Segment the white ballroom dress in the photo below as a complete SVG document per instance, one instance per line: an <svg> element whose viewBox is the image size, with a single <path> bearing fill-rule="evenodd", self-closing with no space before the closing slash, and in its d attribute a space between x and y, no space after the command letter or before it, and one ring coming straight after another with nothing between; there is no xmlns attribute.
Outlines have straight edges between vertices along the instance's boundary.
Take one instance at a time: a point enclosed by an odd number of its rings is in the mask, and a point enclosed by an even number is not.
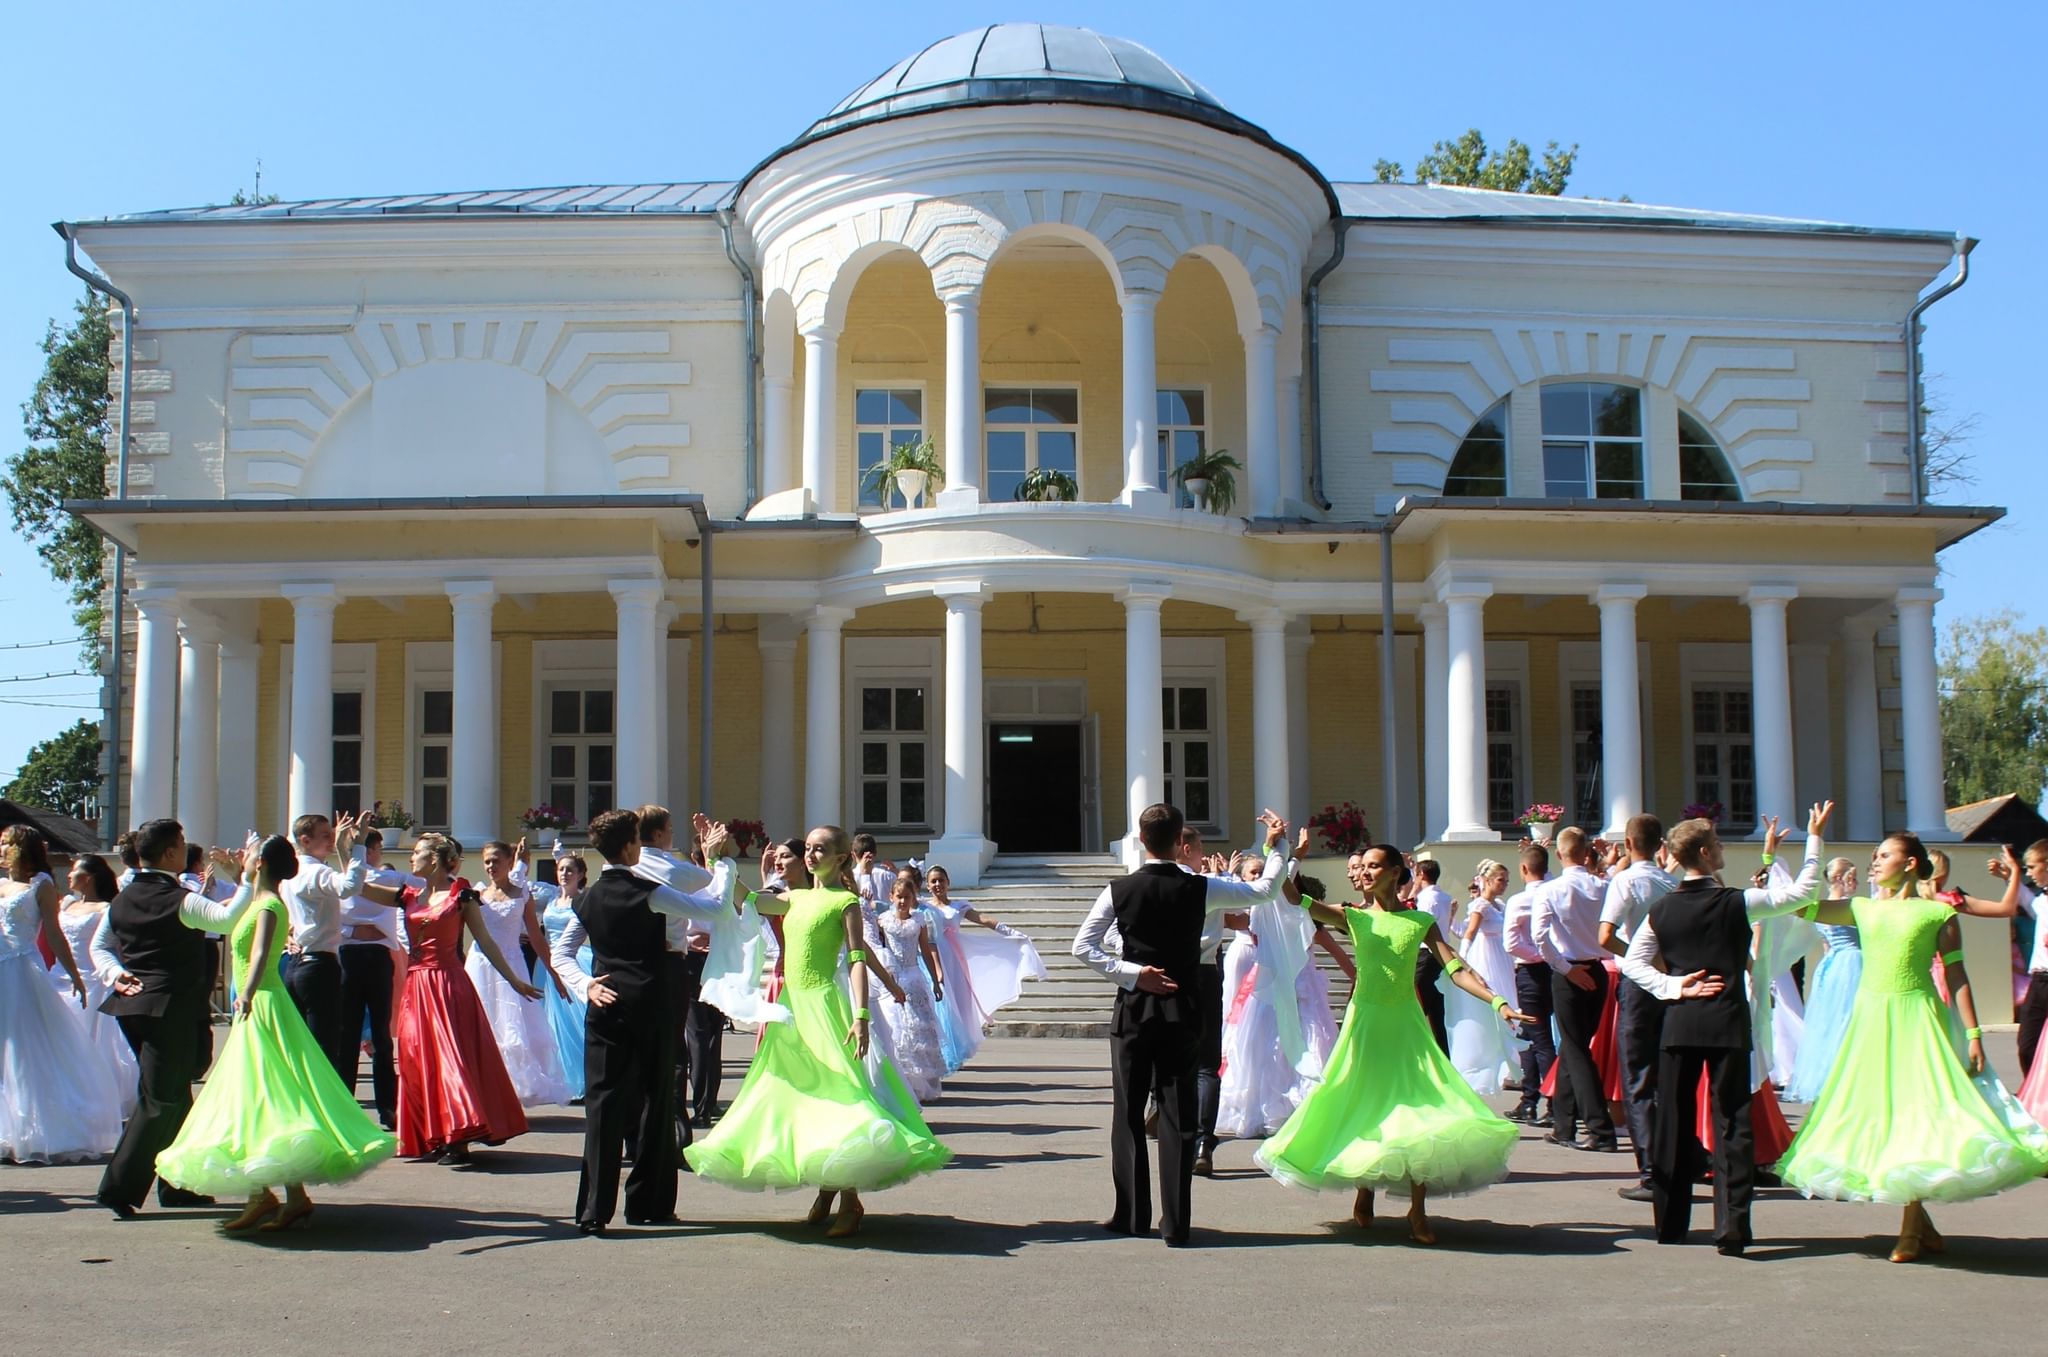
<svg viewBox="0 0 2048 1357"><path fill-rule="evenodd" d="M475 988L522 1106L566 1105L577 1095L565 1073L544 1003L525 1000L494 968L480 948L471 948L464 965ZM496 902L480 900L482 919L501 953L517 969L528 895L523 891L509 900Z"/></svg>
<svg viewBox="0 0 2048 1357"><path fill-rule="evenodd" d="M1284 903L1265 903L1251 909L1250 930L1239 932L1225 955L1223 1060L1217 1130L1232 1137L1265 1137L1280 1128L1320 1080L1338 1032L1329 999L1327 978L1313 958L1314 924L1302 910Z"/></svg>
<svg viewBox="0 0 2048 1357"><path fill-rule="evenodd" d="M886 1030L889 1054L906 1086L921 1105L938 1095L947 1070L937 1001L919 946L928 924L921 910L902 920L892 908L879 912L874 925L886 954L885 963L906 995L901 1004L882 997L879 1008L871 995L870 1009L875 1026Z"/></svg>
<svg viewBox="0 0 2048 1357"><path fill-rule="evenodd" d="M1438 982L1446 998L1446 1023L1452 1063L1477 1094L1497 1094L1519 1070L1520 1046L1510 1027L1499 1020L1493 1009L1445 979ZM1514 965L1504 946L1502 901L1475 898L1469 906L1480 918L1479 930L1460 952L1464 960L1495 994L1513 1001L1517 992Z"/></svg>
<svg viewBox="0 0 2048 1357"><path fill-rule="evenodd" d="M88 910L66 908L59 914L62 927L87 988L85 1007L81 1010L70 978L61 965L53 964L47 972L55 990L69 1011L81 1022L90 1045L112 1072L119 1092L122 1118L132 1115L138 1099L138 1067L136 1058L116 1019L98 1010L110 991L89 964L91 942L107 918L105 905Z"/></svg>
<svg viewBox="0 0 2048 1357"><path fill-rule="evenodd" d="M123 1131L121 1100L112 1070L89 1045L84 1025L50 986L37 945L41 915L36 903L37 887L50 879L41 873L31 882L0 881L0 1158L20 1163L65 1162L99 1157L112 1152Z"/></svg>

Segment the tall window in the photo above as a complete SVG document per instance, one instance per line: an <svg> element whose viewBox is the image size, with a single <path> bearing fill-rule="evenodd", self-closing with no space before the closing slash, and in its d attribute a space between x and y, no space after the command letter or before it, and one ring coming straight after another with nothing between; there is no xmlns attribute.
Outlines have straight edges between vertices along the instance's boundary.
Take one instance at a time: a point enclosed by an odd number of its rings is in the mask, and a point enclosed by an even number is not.
<svg viewBox="0 0 2048 1357"><path fill-rule="evenodd" d="M359 691L337 691L332 694L332 807L337 814L353 814L362 810L364 733L364 694Z"/></svg>
<svg viewBox="0 0 2048 1357"><path fill-rule="evenodd" d="M1682 500L1741 501L1741 492L1733 471L1717 442L1701 423L1682 411L1678 416L1678 433L1680 464L1680 496Z"/></svg>
<svg viewBox="0 0 2048 1357"><path fill-rule="evenodd" d="M1505 497L1508 492L1507 455L1508 399L1503 399L1485 412L1466 435L1452 461L1444 486L1445 496Z"/></svg>
<svg viewBox="0 0 2048 1357"><path fill-rule="evenodd" d="M614 693L607 687L553 687L548 690L548 802L566 811L578 822L587 826L592 818L614 806Z"/></svg>
<svg viewBox="0 0 2048 1357"><path fill-rule="evenodd" d="M1573 792L1572 809L1576 823L1589 826L1604 825L1606 814L1602 778L1603 730L1602 690L1598 683L1576 682L1570 688L1571 742L1573 766Z"/></svg>
<svg viewBox="0 0 2048 1357"><path fill-rule="evenodd" d="M1521 799L1519 710L1520 694L1518 684L1488 682L1485 691L1487 790L1489 824L1498 829L1513 828L1523 808Z"/></svg>
<svg viewBox="0 0 2048 1357"><path fill-rule="evenodd" d="M1035 469L1063 471L1078 480L1078 390L1071 388L990 389L985 392L986 488L990 501L1012 500L1026 473Z"/></svg>
<svg viewBox="0 0 2048 1357"><path fill-rule="evenodd" d="M1214 794L1212 692L1207 684L1169 686L1163 689L1165 801L1181 808L1187 822L1200 826L1213 826L1218 823Z"/></svg>
<svg viewBox="0 0 2048 1357"><path fill-rule="evenodd" d="M1551 498L1642 498L1644 446L1640 394L1635 388L1605 383L1552 383L1541 390L1545 492Z"/></svg>
<svg viewBox="0 0 2048 1357"><path fill-rule="evenodd" d="M1746 829L1757 821L1751 693L1746 685L1695 686L1692 693L1693 799L1699 803L1720 803L1724 808L1723 827Z"/></svg>
<svg viewBox="0 0 2048 1357"><path fill-rule="evenodd" d="M1173 471L1205 452L1206 426L1206 396L1202 389L1162 389L1157 392L1158 444L1157 471L1160 485L1174 495L1176 504L1182 507L1193 507L1193 498L1174 481Z"/></svg>
<svg viewBox="0 0 2048 1357"><path fill-rule="evenodd" d="M858 389L855 394L855 435L858 469L858 504L863 508L904 508L908 504L900 492L893 492L886 507L871 476L872 469L883 463L897 446L920 444L924 437L923 393L915 389Z"/></svg>
<svg viewBox="0 0 2048 1357"><path fill-rule="evenodd" d="M929 692L923 685L875 685L861 687L860 782L861 824L865 827L923 827L929 824Z"/></svg>
<svg viewBox="0 0 2048 1357"><path fill-rule="evenodd" d="M420 690L418 703L419 727L416 740L419 804L416 811L421 829L445 831L450 827L450 771L453 727L452 716L452 691L445 689Z"/></svg>

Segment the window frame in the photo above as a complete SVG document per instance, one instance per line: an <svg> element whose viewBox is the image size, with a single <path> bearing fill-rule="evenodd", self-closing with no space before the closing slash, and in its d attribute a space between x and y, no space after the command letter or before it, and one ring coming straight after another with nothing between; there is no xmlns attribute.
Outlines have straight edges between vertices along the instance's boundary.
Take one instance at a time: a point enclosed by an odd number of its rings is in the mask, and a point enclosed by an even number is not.
<svg viewBox="0 0 2048 1357"><path fill-rule="evenodd" d="M842 653L842 795L850 830L875 834L879 838L922 838L936 834L943 820L945 772L943 751L944 701L941 639L933 637L860 637L845 638ZM863 784L870 779L862 770L863 743L871 743L861 721L863 689L872 687L922 687L926 694L922 740L925 750L925 818L920 821L901 820L900 750L905 732L891 731L883 734L891 749L888 771L890 823L868 822L863 815Z"/></svg>
<svg viewBox="0 0 2048 1357"><path fill-rule="evenodd" d="M1573 689L1582 687L1601 688L1600 641L1563 640L1558 644L1558 689L1557 730L1559 767L1572 772L1571 804L1568 809L1577 810L1576 735L1571 704ZM1652 643L1640 639L1637 643L1638 702L1642 779L1646 803L1655 803L1657 741L1654 737L1654 709L1652 705ZM1599 812L1603 829L1606 810L1603 791Z"/></svg>
<svg viewBox="0 0 2048 1357"><path fill-rule="evenodd" d="M1228 675L1225 638L1169 637L1162 639L1161 688L1204 687L1208 688L1210 763L1210 819L1189 821L1206 838L1221 844L1232 842ZM1162 741L1175 739L1177 735L1165 731L1162 719ZM1162 744L1162 766L1166 766ZM1168 775L1169 782L1179 775Z"/></svg>
<svg viewBox="0 0 2048 1357"><path fill-rule="evenodd" d="M869 503L864 500L866 471L861 462L860 438L864 430L896 430L901 427L893 424L863 424L859 418L860 395L864 392L878 391L916 393L921 413L919 441L927 437L936 438L930 415L931 405L928 383L923 378L899 380L872 378L863 375L863 379L853 385L851 400L851 446L854 462L853 500L856 514L873 514L899 511L910 507L899 490L892 493L893 503ZM893 444L884 448L884 459L893 449ZM932 493L927 491L927 505Z"/></svg>
<svg viewBox="0 0 2048 1357"><path fill-rule="evenodd" d="M1074 438L1075 465L1073 473L1078 495L1084 471L1083 416L1083 386L1079 381L1062 379L1048 380L1023 379L1000 382L983 381L980 396L982 406L980 464L984 491L989 503L1010 503L1011 498L993 493L994 475L990 466L990 437L998 431L1026 433L1025 474L1039 467L1038 444L1042 432L1070 432ZM1059 391L1073 393L1076 419L1071 425L1062 423L1026 424L996 423L988 417L989 394L994 390L1019 391L1030 393Z"/></svg>
<svg viewBox="0 0 2048 1357"><path fill-rule="evenodd" d="M1755 783L1754 738L1754 677L1748 643L1684 643L1680 649L1680 691L1684 760L1681 770L1681 805L1697 802L1697 738L1694 715L1695 691L1702 689L1722 690L1741 689L1751 693L1752 730L1748 741L1752 752L1751 783ZM1726 811L1721 827L1724 839L1755 836L1762 807L1755 807L1749 822L1738 821L1728 789L1728 777L1725 770L1719 774L1723 793L1711 799L1720 800Z"/></svg>
<svg viewBox="0 0 2048 1357"><path fill-rule="evenodd" d="M586 828L595 814L617 807L617 759L620 740L616 675L599 682L551 676L541 684L540 721L543 739L535 747L534 761L543 793L534 804L544 801L568 811L577 828ZM564 693L578 693L578 725L588 723L588 697L595 693L609 693L612 704L611 730L604 732L579 731L565 734L554 730L553 709L555 696ZM557 746L575 750L575 768L567 779L557 778L551 760ZM612 778L601 782L595 778L591 766L592 751L600 747L611 750ZM611 787L613 794L592 809L592 789L599 785ZM572 794L566 804L555 799L556 787L566 785Z"/></svg>
<svg viewBox="0 0 2048 1357"><path fill-rule="evenodd" d="M1511 394L1501 398L1475 418L1461 438L1446 467L1442 492L1448 498L1509 498L1513 480L1513 398ZM1500 430L1500 442L1502 450L1502 466L1499 492L1452 490L1451 485L1452 477L1456 473L1458 460L1474 437L1479 426L1493 416L1496 411L1500 412L1497 424ZM1465 479L1479 479L1468 475Z"/></svg>
<svg viewBox="0 0 2048 1357"><path fill-rule="evenodd" d="M1532 799L1532 762L1533 690L1528 644L1524 641L1487 641L1486 650L1485 693L1506 688L1515 725L1507 740L1513 765L1513 790L1508 814L1516 819ZM1490 729L1483 733L1488 755L1486 782L1489 827L1504 833L1517 831L1513 818L1504 822L1493 819L1491 800L1492 792L1491 755L1495 740Z"/></svg>
<svg viewBox="0 0 2048 1357"><path fill-rule="evenodd" d="M445 690L451 693L451 729L448 741L451 774L447 780L450 791L449 809L452 822L454 769L453 696L453 645L451 641L407 642L404 718L409 750L405 780L407 809L419 822L416 829L432 828L421 813L423 740L411 733L417 731L423 718L423 695L430 690ZM503 641L493 638L491 663L492 685L493 735L502 748L503 727L502 667ZM502 777L499 760L493 758L490 803L497 808L501 798Z"/></svg>
<svg viewBox="0 0 2048 1357"><path fill-rule="evenodd" d="M1674 445L1677 455L1676 477L1679 499L1706 502L1744 502L1744 496L1741 478L1734 463L1705 420L1681 407L1674 415ZM1688 449L1706 448L1716 457L1727 476L1727 487L1732 493L1732 499L1718 495L1692 495L1687 493L1689 485L1705 488L1705 482L1687 482L1685 475L1685 455ZM1686 434L1687 423L1697 429L1704 441L1688 440Z"/></svg>
<svg viewBox="0 0 2048 1357"><path fill-rule="evenodd" d="M1538 385L1539 465L1545 499L1643 499L1647 497L1649 453L1652 441L1648 434L1649 404L1646 388L1628 382L1575 376L1545 381ZM1601 434L1595 429L1584 434L1552 433L1544 422L1543 400L1545 393L1565 387L1601 387L1627 391L1635 395L1637 432L1634 436ZM1604 448L1632 448L1636 459L1632 493L1624 495L1602 494L1602 478L1599 474L1599 453ZM1548 462L1551 451L1569 449L1581 454L1583 472L1583 493L1560 495L1553 491Z"/></svg>
<svg viewBox="0 0 2048 1357"><path fill-rule="evenodd" d="M1194 499L1173 478L1173 471L1180 463L1173 461L1170 444L1172 433L1191 431L1199 435L1201 452L1206 453L1214 408L1211 384L1204 382L1191 384L1183 383L1156 387L1155 414L1160 415L1158 422L1158 455L1155 459L1155 470L1161 477L1161 487L1171 495L1176 508L1194 508ZM1157 406L1169 392L1201 394L1204 422L1200 424L1169 424Z"/></svg>

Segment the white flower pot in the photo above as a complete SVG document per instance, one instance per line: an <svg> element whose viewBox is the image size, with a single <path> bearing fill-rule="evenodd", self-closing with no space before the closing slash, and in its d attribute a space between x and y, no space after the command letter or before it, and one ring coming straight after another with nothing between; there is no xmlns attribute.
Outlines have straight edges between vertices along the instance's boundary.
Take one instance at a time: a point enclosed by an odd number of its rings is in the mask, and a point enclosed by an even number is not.
<svg viewBox="0 0 2048 1357"><path fill-rule="evenodd" d="M410 830L400 827L376 826L381 838L384 852L388 854L405 848L411 834Z"/></svg>
<svg viewBox="0 0 2048 1357"><path fill-rule="evenodd" d="M913 470L898 470L894 476L894 484L898 491L903 495L909 506L915 508L920 506L929 481L929 474L923 471Z"/></svg>
<svg viewBox="0 0 2048 1357"><path fill-rule="evenodd" d="M1526 832L1532 841L1539 843L1554 837L1556 826L1555 821L1537 821L1526 824L1525 828Z"/></svg>
<svg viewBox="0 0 2048 1357"><path fill-rule="evenodd" d="M1182 486L1199 507L1206 507L1207 494L1210 482L1207 478L1197 477L1189 477L1182 480Z"/></svg>

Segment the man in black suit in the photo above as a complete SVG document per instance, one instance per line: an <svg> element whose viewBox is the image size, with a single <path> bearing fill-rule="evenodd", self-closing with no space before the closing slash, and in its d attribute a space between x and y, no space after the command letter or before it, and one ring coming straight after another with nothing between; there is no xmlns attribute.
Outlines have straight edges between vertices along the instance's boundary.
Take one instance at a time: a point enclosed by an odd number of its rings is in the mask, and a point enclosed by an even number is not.
<svg viewBox="0 0 2048 1357"><path fill-rule="evenodd" d="M139 1060L139 1103L105 1172L96 1199L123 1220L136 1214L155 1175L155 1156L175 1139L192 1104L192 1085L207 1062L200 1048L212 1038L207 1016L209 977L204 932L229 933L254 899L251 885L257 863L254 848L240 865L225 859L227 869L241 869L243 884L232 899L221 904L189 890L176 878L187 862L183 828L173 819L147 821L136 831L135 844L142 866L109 907L105 928L121 969L101 1010L116 1017ZM159 1183L160 1206L212 1206L212 1199Z"/></svg>
<svg viewBox="0 0 2048 1357"><path fill-rule="evenodd" d="M1197 1064L1202 1032L1198 987L1203 929L1211 915L1296 893L1282 881L1285 823L1271 810L1258 817L1267 830L1265 871L1257 882L1200 876L1184 871L1175 860L1185 819L1175 806L1155 803L1139 816L1138 835L1146 860L1139 870L1106 886L1076 936L1073 954L1119 984L1111 1036L1113 1091L1112 1152L1115 1210L1103 1227L1115 1235L1151 1234L1153 1214L1145 1128L1147 1090L1157 1093L1162 1237L1169 1248L1188 1245L1197 1117ZM1112 925L1121 934L1120 956L1104 944Z"/></svg>

